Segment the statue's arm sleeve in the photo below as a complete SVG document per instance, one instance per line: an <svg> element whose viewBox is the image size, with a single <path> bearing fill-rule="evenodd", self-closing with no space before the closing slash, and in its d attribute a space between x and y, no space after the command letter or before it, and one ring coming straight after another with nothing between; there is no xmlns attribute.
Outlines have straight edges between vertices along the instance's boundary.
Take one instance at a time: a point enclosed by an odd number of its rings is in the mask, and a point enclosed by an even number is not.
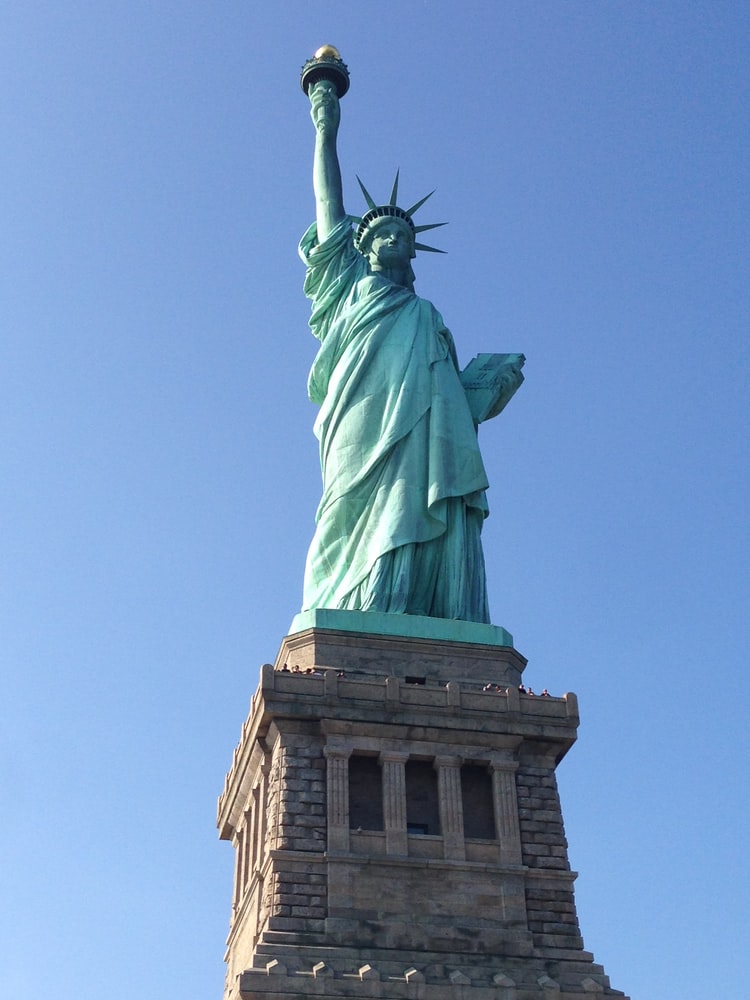
<svg viewBox="0 0 750 1000"><path fill-rule="evenodd" d="M457 371L459 371L459 367L457 353L453 337L449 329L442 323L442 317L439 317L441 327L440 332L447 346L450 357Z"/></svg>
<svg viewBox="0 0 750 1000"><path fill-rule="evenodd" d="M319 242L317 228L315 223L306 231L300 243L299 253L307 268L304 287L305 294L313 301L310 325L316 338L323 339L333 319L341 315L344 310L351 309L354 290L358 281L367 274L367 264L364 258L354 247L351 218L346 217L337 224L326 238Z"/></svg>

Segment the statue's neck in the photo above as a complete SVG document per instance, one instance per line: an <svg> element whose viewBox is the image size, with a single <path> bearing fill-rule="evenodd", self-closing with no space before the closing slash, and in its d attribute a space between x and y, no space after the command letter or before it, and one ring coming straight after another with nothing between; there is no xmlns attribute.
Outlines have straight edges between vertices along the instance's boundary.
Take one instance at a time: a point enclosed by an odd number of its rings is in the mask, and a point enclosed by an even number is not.
<svg viewBox="0 0 750 1000"><path fill-rule="evenodd" d="M404 268L393 268L385 267L379 264L371 265L371 269L373 273L383 276L395 284L406 288L410 288L408 270Z"/></svg>

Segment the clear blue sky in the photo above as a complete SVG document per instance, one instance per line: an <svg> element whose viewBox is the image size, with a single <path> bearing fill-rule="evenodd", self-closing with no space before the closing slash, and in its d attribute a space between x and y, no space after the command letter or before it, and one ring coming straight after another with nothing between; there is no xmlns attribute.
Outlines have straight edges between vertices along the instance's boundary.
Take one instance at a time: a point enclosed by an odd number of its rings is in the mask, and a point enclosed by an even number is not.
<svg viewBox="0 0 750 1000"><path fill-rule="evenodd" d="M578 692L582 715L580 739L558 771L584 940L618 987L639 1000L741 996L747 981L748 675L748 335L750 331L748 109L750 7L720 0L569 2L278 2L162 0L6 0L0 9L2 336L0 340L0 660L0 997L48 995L67 1000L221 996L233 849L215 838L215 804L262 662L272 660L300 602L302 570L321 484L305 377L314 352L296 245L313 212L310 173L313 132L297 77L302 62L323 41L338 45L353 74L340 136L348 208L360 212L357 172L375 195L386 194L399 165L405 201L438 189L419 221L450 221L434 240L449 253L418 258L418 292L435 302L454 333L463 363L480 351L524 351L527 381L501 417L481 430L493 511L484 533L493 619L513 633L534 688Z"/></svg>

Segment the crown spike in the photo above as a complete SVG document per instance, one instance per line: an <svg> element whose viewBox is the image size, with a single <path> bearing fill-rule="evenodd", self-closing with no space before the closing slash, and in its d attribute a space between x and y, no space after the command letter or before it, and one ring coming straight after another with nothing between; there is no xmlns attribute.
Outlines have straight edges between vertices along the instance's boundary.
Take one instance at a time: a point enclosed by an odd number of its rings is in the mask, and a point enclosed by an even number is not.
<svg viewBox="0 0 750 1000"><path fill-rule="evenodd" d="M370 210L371 210L376 208L376 203L371 196L365 187L358 175L357 176L357 180Z"/></svg>
<svg viewBox="0 0 750 1000"><path fill-rule="evenodd" d="M422 251L433 252L442 254L447 252L443 250L436 248L417 242L415 242L414 245L415 249Z"/></svg>
<svg viewBox="0 0 750 1000"><path fill-rule="evenodd" d="M414 232L418 233L430 230L441 227L448 223L442 222L440 223L427 224L416 226L414 228Z"/></svg>
<svg viewBox="0 0 750 1000"><path fill-rule="evenodd" d="M406 215L412 216L435 192L434 190L430 192L414 205L406 211Z"/></svg>
<svg viewBox="0 0 750 1000"><path fill-rule="evenodd" d="M392 189L389 201L389 205L394 208L397 204L397 200L399 179L400 168L397 169Z"/></svg>

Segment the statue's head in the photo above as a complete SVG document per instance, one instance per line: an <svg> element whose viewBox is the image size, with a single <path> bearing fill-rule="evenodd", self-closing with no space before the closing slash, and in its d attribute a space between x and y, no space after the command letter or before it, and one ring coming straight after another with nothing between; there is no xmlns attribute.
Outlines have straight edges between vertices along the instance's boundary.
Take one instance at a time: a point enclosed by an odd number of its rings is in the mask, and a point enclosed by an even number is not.
<svg viewBox="0 0 750 1000"><path fill-rule="evenodd" d="M416 250L436 252L444 252L417 242L416 234L444 225L440 223L416 226L411 216L420 208L433 192L423 198L408 210L401 209L396 203L399 176L397 172L389 202L383 205L377 205L364 186L361 180L357 178L368 205L368 211L357 222L355 244L360 252L373 263L373 244L378 241L379 235L388 232L401 235L399 241L405 248L408 243L408 257L406 261L411 276L410 287L414 280L414 276L408 261L416 256Z"/></svg>
<svg viewBox="0 0 750 1000"><path fill-rule="evenodd" d="M415 278L410 262L416 255L414 233L408 221L396 216L386 215L375 219L364 231L358 242L358 249L367 258L373 272L387 272L391 279L412 290Z"/></svg>
<svg viewBox="0 0 750 1000"><path fill-rule="evenodd" d="M411 244L412 252L411 257L415 256L414 246L416 237L414 224L409 214L397 206L386 205L382 206L376 206L368 211L358 223L355 240L359 250L367 256L374 236L385 227L395 227L408 237Z"/></svg>
<svg viewBox="0 0 750 1000"><path fill-rule="evenodd" d="M407 220L396 216L385 215L374 219L362 232L357 238L357 247L364 256L369 257L373 251L373 244L384 243L398 246L401 252L406 254L406 260L413 259L416 255L414 230Z"/></svg>

